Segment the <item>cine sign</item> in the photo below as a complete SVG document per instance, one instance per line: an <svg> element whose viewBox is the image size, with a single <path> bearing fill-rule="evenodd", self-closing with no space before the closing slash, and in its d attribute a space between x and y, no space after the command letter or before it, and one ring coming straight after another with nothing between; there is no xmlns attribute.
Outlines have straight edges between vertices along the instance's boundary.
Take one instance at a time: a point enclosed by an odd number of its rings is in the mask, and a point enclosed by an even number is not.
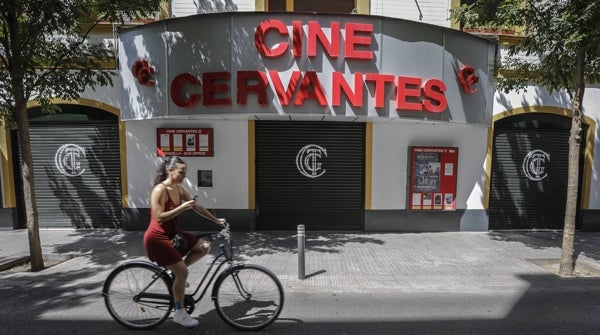
<svg viewBox="0 0 600 335"><path fill-rule="evenodd" d="M196 156L211 157L214 155L213 148L213 128L157 128L157 154L160 156L183 156L192 157Z"/></svg>
<svg viewBox="0 0 600 335"><path fill-rule="evenodd" d="M256 99L259 105L268 105L273 102L268 97L268 93L274 91L281 106L301 106L307 101L313 101L324 107L330 105L334 107L340 106L344 98L354 107L363 107L369 103L364 99L372 99L375 108L384 108L388 99L396 110L435 113L443 113L449 107L445 93L448 88L442 79L374 72L360 72L348 73L337 71L330 73L320 73L316 71L291 71L290 78L282 77L277 69L266 69L251 69L234 72L226 71L198 73L194 74L186 72L175 75L170 85L170 96L173 103L180 108L193 108L200 104L204 106L217 106L246 105L249 99ZM260 23L255 31L254 44L257 52L262 57L271 59L285 57L290 53L296 58L300 58L306 44L307 57L312 58L318 57L318 45L322 46L324 55L332 59L343 57L345 61L372 63L374 58L374 52L371 48L374 29L373 24L346 22L342 31L340 22L332 22L325 30L318 21L308 21L306 35L304 35L303 22L293 20L291 36L286 23L275 19L269 19ZM278 41L273 45L267 45L267 35ZM372 87L372 94L365 94L365 87ZM391 90L396 93L390 98L385 94ZM332 77L323 82L325 76ZM147 80L142 76L141 81Z"/></svg>

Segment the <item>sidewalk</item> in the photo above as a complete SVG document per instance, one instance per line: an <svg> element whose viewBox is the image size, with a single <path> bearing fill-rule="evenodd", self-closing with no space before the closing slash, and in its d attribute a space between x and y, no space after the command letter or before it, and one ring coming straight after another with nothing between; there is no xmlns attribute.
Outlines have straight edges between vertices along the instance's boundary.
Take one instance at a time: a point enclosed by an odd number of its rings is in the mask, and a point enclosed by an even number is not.
<svg viewBox="0 0 600 335"><path fill-rule="evenodd" d="M233 233L241 261L263 265L277 274L286 289L298 291L311 290L399 290L412 292L425 291L447 291L513 289L519 290L531 286L534 277L536 287L550 287L566 280L554 275L549 265L557 263L561 253L562 232L507 232L389 233L356 233L306 232L305 279L299 279L297 241L294 232L269 232ZM142 232L131 232L119 230L63 230L41 229L42 252L50 264L59 260L58 264L37 273L10 270L0 271L0 281L33 281L37 275L84 285L102 283L109 271L122 261L133 259L146 259L142 244ZM600 277L600 233L578 233L575 248L581 272L590 272ZM30 255L26 230L11 231L0 231L0 266ZM201 273L192 269L190 281L197 279ZM596 279L592 285L600 285Z"/></svg>

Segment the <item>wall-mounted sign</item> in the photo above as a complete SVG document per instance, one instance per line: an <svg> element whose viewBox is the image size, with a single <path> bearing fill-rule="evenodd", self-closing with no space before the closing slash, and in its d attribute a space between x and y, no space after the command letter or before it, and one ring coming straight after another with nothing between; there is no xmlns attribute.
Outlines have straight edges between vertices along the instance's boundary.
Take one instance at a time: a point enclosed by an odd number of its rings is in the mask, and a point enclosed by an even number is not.
<svg viewBox="0 0 600 335"><path fill-rule="evenodd" d="M474 39L470 34L458 32L449 34L447 28L385 17L346 15L292 13L285 16L264 12L250 13L216 13L209 16L178 18L160 24L123 30L119 34L120 73L122 89L121 116L123 120L160 118L173 116L234 114L315 115L406 118L475 123L489 125L491 120L493 91L490 81L490 60L494 60L495 44L484 39ZM216 30L223 38L213 38ZM157 40L158 35L171 37ZM388 54L402 57L383 57Z"/></svg>
<svg viewBox="0 0 600 335"><path fill-rule="evenodd" d="M214 155L213 148L213 128L157 128L157 154L160 156L200 156L211 157Z"/></svg>
<svg viewBox="0 0 600 335"><path fill-rule="evenodd" d="M275 91L281 106L301 106L307 101L311 100L324 107L329 106L340 107L343 96L354 107L362 107L369 104L363 91L366 85L373 85L374 92L373 96L375 108L384 108L388 98L396 110L419 112L440 113L446 111L448 104L446 96L447 84L440 78L424 78L420 76L406 76L375 72L355 72L353 77L347 77L341 71L331 71L329 79L324 81L316 71L292 71L290 80L286 85L278 70L262 71L254 69L239 71L235 74L229 71L207 72L197 75L187 72L177 74L171 82L170 91L172 102L177 106L183 108L194 108L200 103L205 106L217 106L246 105L248 100L256 96L260 105L269 105L268 92ZM259 58L287 58L291 52L296 60L305 57L313 58L322 53L333 59L342 58L347 61L373 62L374 55L375 23L365 23L330 21L328 28L315 20L292 22L292 32L288 32L288 23L274 18L270 18L260 22L255 29L254 44ZM395 86L396 96L386 97L385 90ZM237 101L232 99L233 84L235 87ZM278 42L273 45L267 42L272 39ZM304 36L304 26L306 26L306 36ZM232 83L232 77L238 78ZM324 84L331 81L331 86ZM322 45L322 50L316 45Z"/></svg>
<svg viewBox="0 0 600 335"><path fill-rule="evenodd" d="M410 147L410 171L409 208L417 210L456 210L456 205L455 201L456 195L458 152L458 148L454 147Z"/></svg>

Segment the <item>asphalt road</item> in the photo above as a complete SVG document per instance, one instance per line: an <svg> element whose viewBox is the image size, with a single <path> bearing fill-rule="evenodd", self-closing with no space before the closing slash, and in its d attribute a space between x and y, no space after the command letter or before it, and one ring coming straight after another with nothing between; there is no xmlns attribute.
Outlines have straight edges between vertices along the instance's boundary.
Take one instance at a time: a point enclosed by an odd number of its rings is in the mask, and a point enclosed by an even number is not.
<svg viewBox="0 0 600 335"><path fill-rule="evenodd" d="M307 334L314 335L389 334L500 334L505 335L600 334L600 277L561 278L532 262L556 259L560 254L560 235L550 232L500 233L372 234L315 234L310 240L307 255L307 280L298 280L294 248L296 240L284 234L240 234L240 253L245 261L266 266L277 274L285 287L286 302L279 320L268 328L255 334ZM48 231L44 233L45 250L74 257L38 273L18 272L0 272L0 335L101 334L241 334L226 325L215 313L212 303L205 299L192 315L200 319L200 327L185 329L169 320L153 331L132 331L121 326L111 319L103 303L101 287L108 273L120 262L137 258L145 259L140 233L128 233L111 231L75 232ZM600 257L600 234L578 234L578 258L598 267ZM4 251L25 246L26 234L9 232L2 239ZM205 267L200 263L190 276L197 279Z"/></svg>
<svg viewBox="0 0 600 335"><path fill-rule="evenodd" d="M406 292L391 290L366 292L338 290L310 290L286 292L286 302L279 320L267 329L254 334L420 334L598 334L600 327L600 290L568 285L561 287L479 291L471 293L459 292ZM227 326L217 316L210 301L205 299L193 314L201 321L200 326L189 330L169 321L151 331L130 331L113 321L106 310L97 284L86 287L53 287L52 283L40 283L31 287L9 284L0 288L2 324L0 334L111 334L241 334Z"/></svg>

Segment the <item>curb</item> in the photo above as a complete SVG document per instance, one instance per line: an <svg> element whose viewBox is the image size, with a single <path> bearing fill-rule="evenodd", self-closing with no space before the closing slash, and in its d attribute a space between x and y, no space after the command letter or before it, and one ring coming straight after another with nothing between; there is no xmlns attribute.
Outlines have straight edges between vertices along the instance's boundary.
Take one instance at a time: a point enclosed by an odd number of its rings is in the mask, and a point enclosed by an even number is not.
<svg viewBox="0 0 600 335"><path fill-rule="evenodd" d="M30 254L26 256L22 256L9 259L0 263L0 272L9 270L22 265L29 263L31 259ZM45 264L45 269L74 258L73 255L59 255L52 254L48 255L42 255L43 260Z"/></svg>
<svg viewBox="0 0 600 335"><path fill-rule="evenodd" d="M24 264L30 261L31 256L22 256L24 257L20 257L12 259L11 259L0 264L0 271L5 271L17 266Z"/></svg>

